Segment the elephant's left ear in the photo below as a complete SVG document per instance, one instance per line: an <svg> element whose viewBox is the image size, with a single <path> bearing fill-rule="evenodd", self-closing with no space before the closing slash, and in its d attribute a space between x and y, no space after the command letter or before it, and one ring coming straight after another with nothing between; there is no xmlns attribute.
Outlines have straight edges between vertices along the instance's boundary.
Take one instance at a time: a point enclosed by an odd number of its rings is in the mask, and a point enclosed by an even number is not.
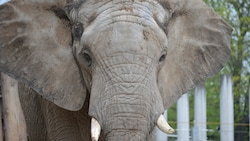
<svg viewBox="0 0 250 141"><path fill-rule="evenodd" d="M172 13L171 17L167 23L165 28L168 38L169 45L167 52L166 63L160 71L158 78L158 85L163 98L164 107L169 108L174 103L175 103L180 96L192 88L197 84L214 75L222 68L229 58L230 54L230 44L232 28L210 8L200 0L163 0L162 4Z"/></svg>
<svg viewBox="0 0 250 141"><path fill-rule="evenodd" d="M61 107L70 110L79 110L83 105L86 95L86 89L82 81L82 79L72 53L71 44L72 44L71 33L71 29L68 19L62 15L61 11L52 6L52 1L43 2L38 0L35 3L35 0L25 1L12 1L6 4L0 6L0 70L32 88L45 98L51 101Z"/></svg>

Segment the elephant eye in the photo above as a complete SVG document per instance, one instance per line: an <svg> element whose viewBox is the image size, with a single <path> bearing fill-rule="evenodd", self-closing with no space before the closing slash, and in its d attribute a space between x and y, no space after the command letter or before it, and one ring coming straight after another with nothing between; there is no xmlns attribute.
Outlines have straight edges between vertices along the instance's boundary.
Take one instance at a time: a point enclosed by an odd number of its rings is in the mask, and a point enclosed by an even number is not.
<svg viewBox="0 0 250 141"><path fill-rule="evenodd" d="M83 56L84 61L86 65L86 66L91 67L92 61L92 60L90 56L87 52L83 52L82 56Z"/></svg>
<svg viewBox="0 0 250 141"><path fill-rule="evenodd" d="M163 53L159 59L159 63L164 61L166 58L166 53L164 53L164 55Z"/></svg>

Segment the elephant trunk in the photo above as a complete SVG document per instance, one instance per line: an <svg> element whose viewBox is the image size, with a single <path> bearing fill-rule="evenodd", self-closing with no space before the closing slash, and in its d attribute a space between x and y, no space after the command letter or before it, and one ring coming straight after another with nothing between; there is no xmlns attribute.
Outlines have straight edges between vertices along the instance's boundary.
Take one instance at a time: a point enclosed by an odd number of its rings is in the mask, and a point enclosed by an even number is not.
<svg viewBox="0 0 250 141"><path fill-rule="evenodd" d="M153 97L153 93L150 92L149 88L142 86L134 86L130 83L124 83L113 87L108 93L112 93L111 91L117 91L109 98L107 98L107 104L105 108L105 116L104 128L106 139L107 141L120 140L144 140L148 137L145 136L152 131L152 127L154 127L155 115L154 114L156 103L157 103Z"/></svg>
<svg viewBox="0 0 250 141"><path fill-rule="evenodd" d="M112 77L111 74L106 74L101 77L93 79L91 94L90 104L89 115L95 118L100 124L104 132L105 137L107 141L119 140L122 141L129 140L144 141L148 139L147 135L149 135L155 126L157 120L163 111L164 111L160 94L156 84L156 74L152 69L151 72L153 74L148 74L143 71L133 71L134 64L129 65L127 64L122 67L113 69L104 72L112 72ZM131 71L127 73L123 73L127 70ZM121 73L116 72L122 69ZM137 70L141 70L138 67ZM104 74L99 72L98 74ZM99 88L101 84L102 88Z"/></svg>
<svg viewBox="0 0 250 141"><path fill-rule="evenodd" d="M153 112L151 108L152 102L151 104L144 95L144 94L148 96L149 98L149 95L145 94L146 92L142 93L123 91L125 92L119 92L115 94L114 98L111 98L106 110L107 111L105 127L107 132L105 134L108 141L113 140L133 140L130 138L133 138L137 140L145 140L145 135L152 130L151 128L154 124L154 120L153 122L154 117L152 117L151 113ZM142 88L134 87L136 88L131 88L134 89L144 89ZM139 90L141 91L143 92L143 90ZM122 84L125 85L127 84Z"/></svg>

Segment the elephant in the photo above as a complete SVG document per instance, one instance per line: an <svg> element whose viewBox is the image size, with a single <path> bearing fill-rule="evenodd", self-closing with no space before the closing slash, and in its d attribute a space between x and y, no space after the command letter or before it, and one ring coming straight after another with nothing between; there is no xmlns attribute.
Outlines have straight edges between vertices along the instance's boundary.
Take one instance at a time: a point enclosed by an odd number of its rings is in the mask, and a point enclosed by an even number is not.
<svg viewBox="0 0 250 141"><path fill-rule="evenodd" d="M164 120L162 113L177 101L180 96L198 84L213 76L222 69L230 57L230 45L232 28L206 4L201 0L80 0L76 1L70 0L14 0L0 6L0 71L16 79L19 83L19 94L27 125L28 137L30 141L76 141L80 140L89 141L152 141L154 127L159 127L164 133L173 133L174 129Z"/></svg>

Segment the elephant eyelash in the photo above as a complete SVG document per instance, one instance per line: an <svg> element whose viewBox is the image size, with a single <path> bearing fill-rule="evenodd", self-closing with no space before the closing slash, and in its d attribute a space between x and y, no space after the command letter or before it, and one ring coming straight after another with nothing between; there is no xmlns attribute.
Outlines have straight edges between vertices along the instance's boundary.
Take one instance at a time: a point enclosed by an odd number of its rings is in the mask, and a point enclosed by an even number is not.
<svg viewBox="0 0 250 141"><path fill-rule="evenodd" d="M81 54L82 60L83 58L84 63L87 67L91 67L92 65L92 59L88 52L87 51L83 51Z"/></svg>
<svg viewBox="0 0 250 141"><path fill-rule="evenodd" d="M164 55L163 53L159 59L159 63L160 63L164 61L165 61L167 53L165 51Z"/></svg>
<svg viewBox="0 0 250 141"><path fill-rule="evenodd" d="M165 60L166 56L165 54L161 56L159 60L159 62L161 62Z"/></svg>
<svg viewBox="0 0 250 141"><path fill-rule="evenodd" d="M83 54L83 55L86 61L88 67L91 67L92 61L91 57L86 53Z"/></svg>

